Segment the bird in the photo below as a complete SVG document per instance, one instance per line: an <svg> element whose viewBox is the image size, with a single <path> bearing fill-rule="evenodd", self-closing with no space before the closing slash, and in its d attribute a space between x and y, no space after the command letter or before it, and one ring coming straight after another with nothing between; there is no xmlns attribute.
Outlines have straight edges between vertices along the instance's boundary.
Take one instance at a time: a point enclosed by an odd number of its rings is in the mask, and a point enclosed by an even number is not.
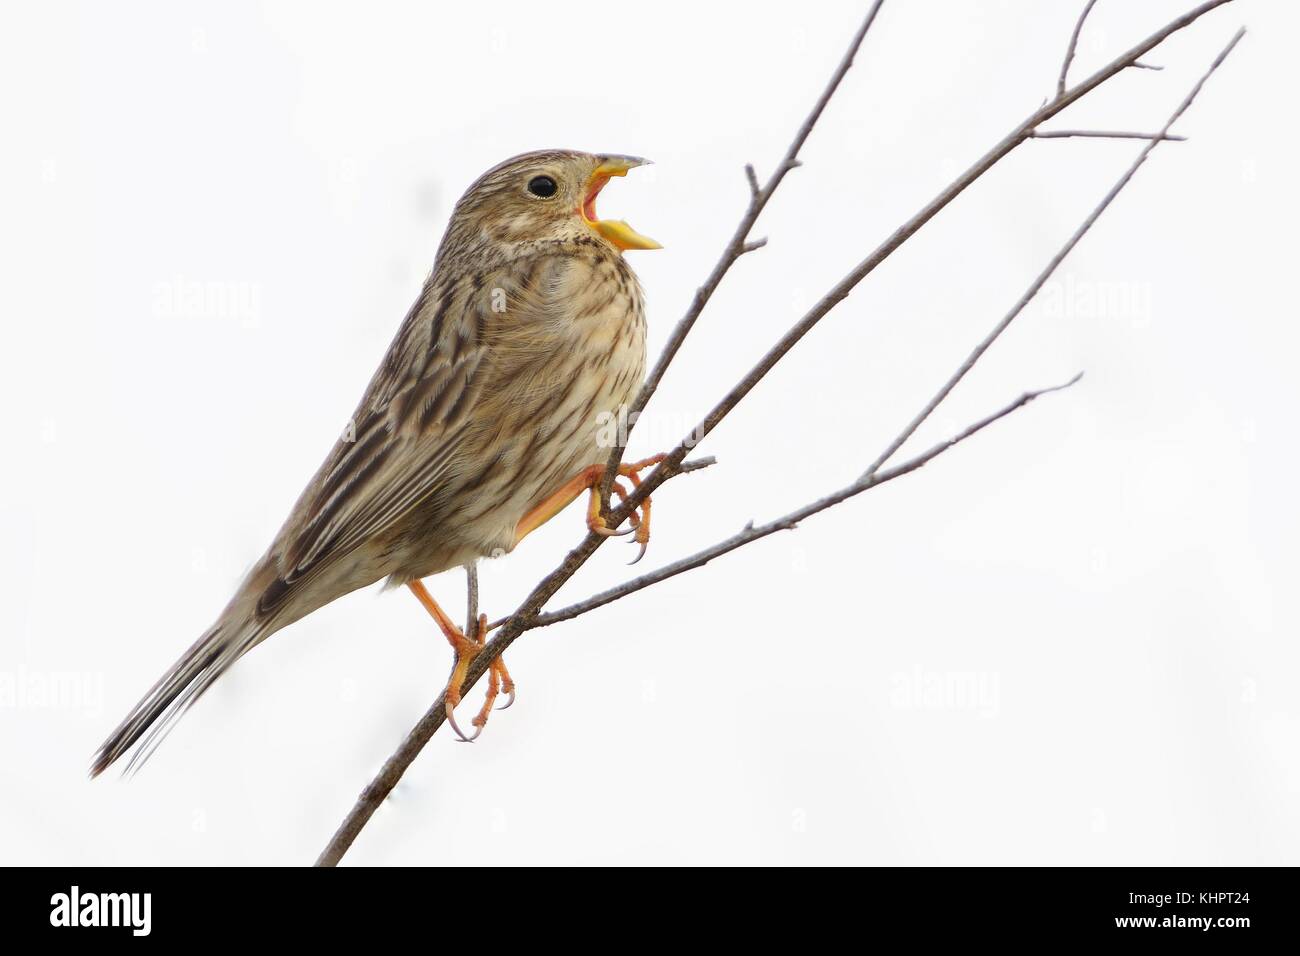
<svg viewBox="0 0 1300 956"><path fill-rule="evenodd" d="M281 629L351 592L385 579L385 588L407 587L433 617L455 653L445 695L449 722L463 741L479 736L499 691L514 702L515 686L500 658L490 667L487 697L468 737L454 720L466 671L486 639L486 614L466 634L451 621L423 584L424 577L510 552L522 539L588 490L587 528L604 536L634 534L643 554L649 538L649 499L631 513L626 529L608 528L598 492L610 450L601 428L632 399L644 378L646 346L645 296L624 252L662 248L623 221L598 219L595 199L609 181L649 162L639 157L554 149L522 153L491 168L470 186L453 209L429 274L344 430L269 546L214 622L132 709L92 757L92 778L129 753L127 772L144 763L178 719L243 655ZM663 459L656 456L620 466L617 474L637 483L639 471ZM626 498L628 491L616 478L613 491Z"/></svg>

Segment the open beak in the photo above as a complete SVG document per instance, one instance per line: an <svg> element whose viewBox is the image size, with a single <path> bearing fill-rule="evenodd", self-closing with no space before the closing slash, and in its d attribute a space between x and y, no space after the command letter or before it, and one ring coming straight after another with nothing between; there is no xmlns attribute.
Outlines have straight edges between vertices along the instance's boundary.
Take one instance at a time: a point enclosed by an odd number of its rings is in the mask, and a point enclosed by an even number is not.
<svg viewBox="0 0 1300 956"><path fill-rule="evenodd" d="M599 220L595 208L596 197L612 176L625 176L629 169L650 164L649 160L628 156L606 155L599 157L601 161L590 177L579 212L585 223L621 250L636 249L658 249L662 247L659 243L636 232L627 222L619 220Z"/></svg>

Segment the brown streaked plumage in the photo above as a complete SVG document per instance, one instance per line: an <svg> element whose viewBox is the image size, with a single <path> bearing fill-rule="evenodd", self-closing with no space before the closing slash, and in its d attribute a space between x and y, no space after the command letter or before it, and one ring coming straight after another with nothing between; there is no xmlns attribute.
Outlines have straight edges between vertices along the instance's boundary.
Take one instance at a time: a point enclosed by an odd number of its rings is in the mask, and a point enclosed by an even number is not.
<svg viewBox="0 0 1300 956"><path fill-rule="evenodd" d="M243 654L278 630L353 590L386 578L392 586L513 549L518 527L575 474L608 456L596 441L602 417L629 401L645 373L645 322L641 289L621 250L657 247L622 223L596 220L593 198L611 175L622 175L642 160L569 151L541 151L514 157L484 174L457 203L431 273L355 411L350 426L307 486L281 530L215 623L133 709L93 758L92 774L97 774L134 747L133 765L147 756L179 715Z"/></svg>

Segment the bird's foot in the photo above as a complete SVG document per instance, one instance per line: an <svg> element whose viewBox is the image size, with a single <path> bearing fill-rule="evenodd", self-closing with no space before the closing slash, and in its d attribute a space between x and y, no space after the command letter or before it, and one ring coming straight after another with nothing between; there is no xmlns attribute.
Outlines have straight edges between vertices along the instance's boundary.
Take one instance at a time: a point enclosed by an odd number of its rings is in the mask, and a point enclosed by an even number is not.
<svg viewBox="0 0 1300 956"><path fill-rule="evenodd" d="M472 735L466 735L457 723L454 712L461 700L463 687L469 668L487 642L487 614L480 614L472 636L468 636L454 624L429 593L420 580L407 583L409 588L434 619L452 647L456 657L444 693L444 703L447 721L462 742L473 742L481 733L493 708L493 704L502 691L508 695L508 701L498 709L505 710L515 701L515 686L503 662L499 657L490 664L488 690L484 704L471 723L475 729Z"/></svg>
<svg viewBox="0 0 1300 956"><path fill-rule="evenodd" d="M650 540L651 497L647 495L629 516L634 535L632 542L639 546L638 554L629 564L636 564L644 557ZM661 453L634 463L619 465L619 475L630 480L634 488L641 484L640 472L645 469L660 464L667 456ZM623 498L627 497L619 488L620 494Z"/></svg>
<svg viewBox="0 0 1300 956"><path fill-rule="evenodd" d="M515 685L502 659L498 657L489 665L488 690L482 707L470 724L476 728L471 741L481 733L487 722L498 695L503 692L508 696L507 702L495 709L506 710L515 703ZM481 614L477 623L477 646L480 650L486 642L487 628L487 614ZM461 736L462 740L466 739L452 721L453 728Z"/></svg>
<svg viewBox="0 0 1300 956"><path fill-rule="evenodd" d="M585 522L590 532L605 537L634 535L633 540L640 548L638 555L631 563L635 564L644 555L650 539L650 497L644 498L628 516L629 527L621 530L610 526L603 511L600 487L605 471L604 465L592 465L585 468L528 512L516 527L515 545L528 534L557 514L586 490L591 493ZM637 462L619 465L618 476L630 479L634 488L640 484L640 471L664 461L666 455L660 454ZM611 491L625 502L632 492L616 479Z"/></svg>

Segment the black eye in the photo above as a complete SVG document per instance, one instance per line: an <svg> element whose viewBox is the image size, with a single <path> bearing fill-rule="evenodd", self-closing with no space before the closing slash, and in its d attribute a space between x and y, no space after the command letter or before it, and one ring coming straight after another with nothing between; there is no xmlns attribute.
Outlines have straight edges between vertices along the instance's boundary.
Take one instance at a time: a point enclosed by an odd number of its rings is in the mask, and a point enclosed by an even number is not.
<svg viewBox="0 0 1300 956"><path fill-rule="evenodd" d="M535 177L528 182L527 187L529 192L536 196L544 198L548 198L554 195L558 190L557 184L553 178L543 175Z"/></svg>

